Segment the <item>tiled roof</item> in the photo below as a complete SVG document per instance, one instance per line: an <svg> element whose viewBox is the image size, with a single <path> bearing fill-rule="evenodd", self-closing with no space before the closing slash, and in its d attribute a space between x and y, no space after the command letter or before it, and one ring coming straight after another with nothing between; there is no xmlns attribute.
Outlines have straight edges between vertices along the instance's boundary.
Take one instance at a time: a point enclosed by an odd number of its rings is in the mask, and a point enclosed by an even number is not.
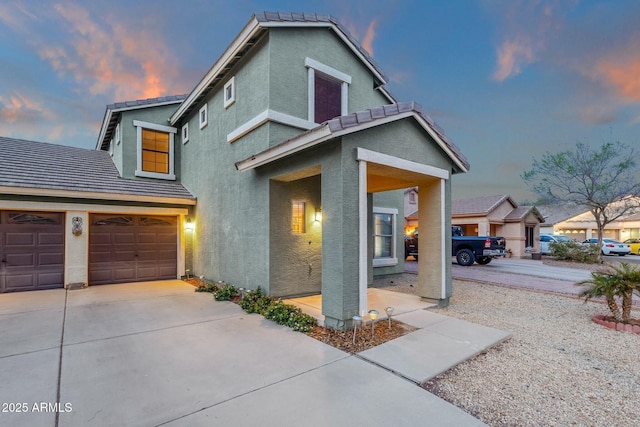
<svg viewBox="0 0 640 427"><path fill-rule="evenodd" d="M189 201L196 199L181 184L171 181L120 178L118 172L108 152L10 138L0 137L0 186L85 192L146 196L163 198L182 199Z"/></svg>
<svg viewBox="0 0 640 427"><path fill-rule="evenodd" d="M272 12L265 11L254 15L258 22L306 23L322 23L333 24L356 48L359 52L386 81L388 80L382 70L369 54L355 38L350 33L345 27L341 25L337 18L333 17L332 15L313 13Z"/></svg>
<svg viewBox="0 0 640 427"><path fill-rule="evenodd" d="M181 95L175 95L152 98L138 100L119 102L107 105L106 109L115 110L121 110L137 108L138 107L151 106L155 105L182 101L187 97L186 93Z"/></svg>
<svg viewBox="0 0 640 427"><path fill-rule="evenodd" d="M518 222L526 218L529 213L533 213L541 222L545 222L544 218L540 213L535 206L518 206L510 212L504 218L506 222Z"/></svg>
<svg viewBox="0 0 640 427"><path fill-rule="evenodd" d="M486 196L452 201L452 216L459 215L486 214L490 213L502 203L506 201L510 202L515 209L518 205L513 201L509 195L497 195L493 196Z"/></svg>

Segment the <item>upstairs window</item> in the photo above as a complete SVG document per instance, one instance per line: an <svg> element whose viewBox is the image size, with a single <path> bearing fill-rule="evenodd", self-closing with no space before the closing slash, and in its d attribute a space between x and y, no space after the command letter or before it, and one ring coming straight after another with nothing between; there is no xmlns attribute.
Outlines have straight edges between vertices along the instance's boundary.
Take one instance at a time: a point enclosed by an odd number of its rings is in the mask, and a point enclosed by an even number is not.
<svg viewBox="0 0 640 427"><path fill-rule="evenodd" d="M189 141L189 123L187 123L183 125L182 130L182 143L185 144Z"/></svg>
<svg viewBox="0 0 640 427"><path fill-rule="evenodd" d="M175 180L174 165L174 139L177 129L172 127L160 125L134 120L134 125L137 129L137 167L134 175L143 177Z"/></svg>
<svg viewBox="0 0 640 427"><path fill-rule="evenodd" d="M166 174L169 173L169 133L143 129L142 132L142 170L148 172L154 172Z"/></svg>
<svg viewBox="0 0 640 427"><path fill-rule="evenodd" d="M235 102L235 77L232 77L224 86L224 106L225 110L227 108Z"/></svg>
<svg viewBox="0 0 640 427"><path fill-rule="evenodd" d="M348 87L351 82L351 77L348 75L323 64L310 58L306 58L305 65L308 69L308 105L309 113L308 120L318 124L339 116L348 114Z"/></svg>
<svg viewBox="0 0 640 427"><path fill-rule="evenodd" d="M207 104L203 104L205 105L199 110L199 125L200 129L202 129L207 126L208 122Z"/></svg>

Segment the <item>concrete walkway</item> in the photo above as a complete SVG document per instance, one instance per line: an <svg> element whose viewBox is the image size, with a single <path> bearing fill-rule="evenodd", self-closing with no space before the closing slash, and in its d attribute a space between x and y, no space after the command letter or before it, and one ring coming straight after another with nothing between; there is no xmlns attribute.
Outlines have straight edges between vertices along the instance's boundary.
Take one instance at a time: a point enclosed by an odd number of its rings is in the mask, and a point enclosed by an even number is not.
<svg viewBox="0 0 640 427"><path fill-rule="evenodd" d="M194 288L181 280L92 287L76 291L54 290L0 295L0 404L0 426L205 426L216 425L243 426L318 426L337 425L410 426L421 424L440 426L482 426L478 420L414 384L506 337L504 333L441 316L419 309L400 314L396 318L424 328L355 357L257 316L247 314L231 302L215 302L209 294L194 293Z"/></svg>

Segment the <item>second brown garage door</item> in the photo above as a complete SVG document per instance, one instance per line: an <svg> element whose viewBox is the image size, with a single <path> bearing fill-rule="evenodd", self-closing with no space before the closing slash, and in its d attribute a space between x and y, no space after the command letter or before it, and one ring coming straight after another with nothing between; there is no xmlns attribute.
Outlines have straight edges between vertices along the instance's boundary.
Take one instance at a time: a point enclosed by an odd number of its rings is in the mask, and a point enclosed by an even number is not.
<svg viewBox="0 0 640 427"><path fill-rule="evenodd" d="M89 284L91 285L173 279L177 278L177 218L160 216L92 214L90 218L89 241Z"/></svg>

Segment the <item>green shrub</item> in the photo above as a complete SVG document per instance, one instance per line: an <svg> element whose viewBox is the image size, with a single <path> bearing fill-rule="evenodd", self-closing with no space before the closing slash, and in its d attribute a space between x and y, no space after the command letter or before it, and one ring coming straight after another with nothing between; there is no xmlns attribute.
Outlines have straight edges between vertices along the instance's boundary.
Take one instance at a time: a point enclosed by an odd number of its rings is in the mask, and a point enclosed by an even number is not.
<svg viewBox="0 0 640 427"><path fill-rule="evenodd" d="M217 285L215 284L211 284L205 283L205 284L198 286L195 291L198 292L216 293L219 289Z"/></svg>
<svg viewBox="0 0 640 427"><path fill-rule="evenodd" d="M255 313L263 315L264 317L277 323L291 328L295 331L304 332L310 332L317 323L316 319L304 313L297 307L272 298L263 294L261 288L258 287L255 291L248 291L245 295L241 303L241 307L248 313Z"/></svg>
<svg viewBox="0 0 640 427"><path fill-rule="evenodd" d="M238 291L234 286L228 284L224 284L215 294L215 301L229 301L232 297L240 295Z"/></svg>
<svg viewBox="0 0 640 427"><path fill-rule="evenodd" d="M585 263L599 263L599 253L600 251L597 245L589 244L582 244L572 241L570 242L551 242L549 246L551 253L551 255L560 260L567 260Z"/></svg>

